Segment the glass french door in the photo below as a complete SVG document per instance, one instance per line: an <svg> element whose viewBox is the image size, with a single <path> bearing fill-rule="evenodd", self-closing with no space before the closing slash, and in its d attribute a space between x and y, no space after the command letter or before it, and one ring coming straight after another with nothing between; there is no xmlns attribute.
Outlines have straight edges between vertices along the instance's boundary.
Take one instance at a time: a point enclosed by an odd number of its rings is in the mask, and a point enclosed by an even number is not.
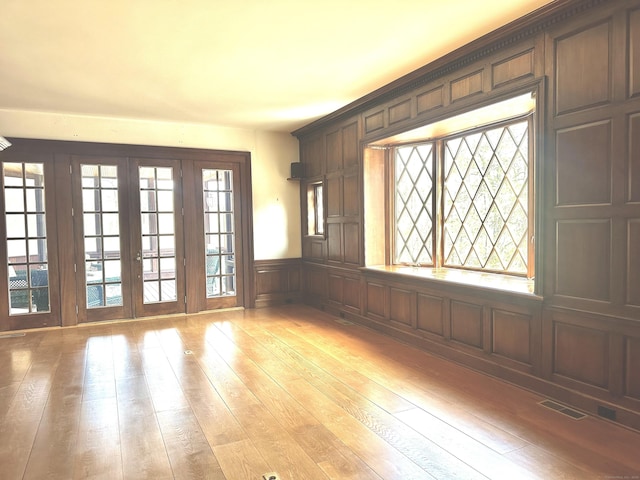
<svg viewBox="0 0 640 480"><path fill-rule="evenodd" d="M165 160L75 157L72 162L72 170L75 174L75 181L74 218L78 251L76 285L79 322L139 317L184 312L184 261L182 231L182 204L179 161Z"/></svg>
<svg viewBox="0 0 640 480"><path fill-rule="evenodd" d="M0 331L49 326L205 311L223 308L252 306L253 295L250 157L246 152L225 152L103 145L42 144L38 141L17 140L13 147L0 153Z"/></svg>
<svg viewBox="0 0 640 480"><path fill-rule="evenodd" d="M243 297L243 270L241 250L241 198L239 194L239 168L233 164L213 164L199 161L195 166L195 191L199 193L197 202L198 210L198 231L201 232L200 252L205 268L200 274L200 278L204 278L204 282L200 282L204 299L203 309L209 310L241 306Z"/></svg>
<svg viewBox="0 0 640 480"><path fill-rule="evenodd" d="M6 161L2 163L1 180L3 195L0 201L3 213L0 223L0 227L5 233L5 251L0 250L6 260L0 271L7 271L0 284L8 294L0 300L0 310L9 314L0 316L0 330L60 325L58 270L57 257L48 255L50 251L56 251L56 236L49 233L56 230L56 226L49 211L50 206L55 204L52 185L50 181L54 175L53 166L32 158L28 161Z"/></svg>
<svg viewBox="0 0 640 480"><path fill-rule="evenodd" d="M137 192L131 203L131 246L134 304L135 316L144 316L185 312L186 299L185 294L185 277L181 175L180 161L163 159L132 159L130 167L130 177L137 180Z"/></svg>

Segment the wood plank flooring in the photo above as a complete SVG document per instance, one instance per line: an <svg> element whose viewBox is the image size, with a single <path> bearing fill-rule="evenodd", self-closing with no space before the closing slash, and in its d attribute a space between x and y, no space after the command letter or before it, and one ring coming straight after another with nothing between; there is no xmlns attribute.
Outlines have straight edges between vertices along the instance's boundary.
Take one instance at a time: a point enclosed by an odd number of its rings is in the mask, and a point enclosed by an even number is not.
<svg viewBox="0 0 640 480"><path fill-rule="evenodd" d="M25 332L25 336L0 338L0 480L98 478L111 479L261 479L266 472L277 472L280 479L403 479L640 479L640 434L591 416L578 421L539 405L540 396L454 364L357 325L343 325L333 317L305 306L292 306L244 311L238 310L196 315Z"/></svg>

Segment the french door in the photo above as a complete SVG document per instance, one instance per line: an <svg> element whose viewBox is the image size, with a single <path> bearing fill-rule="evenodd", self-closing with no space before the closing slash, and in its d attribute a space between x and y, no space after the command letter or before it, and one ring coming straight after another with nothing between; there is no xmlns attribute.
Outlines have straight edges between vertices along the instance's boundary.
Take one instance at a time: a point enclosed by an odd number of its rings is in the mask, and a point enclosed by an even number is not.
<svg viewBox="0 0 640 480"><path fill-rule="evenodd" d="M188 313L231 307L253 306L251 207L249 154L241 152L217 152L202 150L62 143L19 140L0 155L2 188L0 226L6 234L0 241L0 330ZM54 149L46 154L40 153L47 148Z"/></svg>
<svg viewBox="0 0 640 480"><path fill-rule="evenodd" d="M182 231L182 202L179 161L163 159L136 159L79 157L72 158L74 177L74 227L76 234L76 292L78 303L78 320L82 322L185 312L184 245Z"/></svg>

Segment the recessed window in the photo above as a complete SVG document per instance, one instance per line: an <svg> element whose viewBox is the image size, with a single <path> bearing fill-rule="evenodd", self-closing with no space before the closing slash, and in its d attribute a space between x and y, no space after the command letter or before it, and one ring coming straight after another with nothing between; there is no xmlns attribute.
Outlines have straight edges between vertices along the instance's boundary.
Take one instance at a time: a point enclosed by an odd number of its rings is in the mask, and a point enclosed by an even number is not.
<svg viewBox="0 0 640 480"><path fill-rule="evenodd" d="M308 231L308 235L324 235L324 211L323 188L323 183L321 182L307 184L307 210L308 216L307 221Z"/></svg>
<svg viewBox="0 0 640 480"><path fill-rule="evenodd" d="M532 139L534 95L528 94L376 142L365 149L365 205L365 233L369 249L367 265L379 264L442 267L497 273L533 278L533 154ZM380 180L376 171L386 171L382 187L386 195L377 190ZM386 241L382 244L369 232L385 232Z"/></svg>

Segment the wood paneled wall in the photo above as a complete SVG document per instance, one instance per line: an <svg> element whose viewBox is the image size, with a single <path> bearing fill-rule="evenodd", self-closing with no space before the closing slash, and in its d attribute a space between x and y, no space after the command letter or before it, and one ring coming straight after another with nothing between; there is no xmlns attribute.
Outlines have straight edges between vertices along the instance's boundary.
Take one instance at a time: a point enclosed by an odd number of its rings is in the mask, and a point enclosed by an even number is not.
<svg viewBox="0 0 640 480"><path fill-rule="evenodd" d="M299 302L301 298L302 287L301 278L301 271L302 265L300 259L278 259L274 260L258 260L254 261L254 272L256 299L255 303L257 308Z"/></svg>
<svg viewBox="0 0 640 480"><path fill-rule="evenodd" d="M601 406L613 410L617 421L640 428L640 0L572 0L554 3L408 75L330 115L293 133L301 141L301 158L308 176L303 182L326 181L327 231L325 238L303 236L303 294L307 303L365 324L491 374L497 375L596 414ZM530 89L537 89L539 110L536 126L536 295L511 294L428 279L412 279L366 269L363 182L366 144ZM305 198L301 197L304 217L306 210Z"/></svg>

